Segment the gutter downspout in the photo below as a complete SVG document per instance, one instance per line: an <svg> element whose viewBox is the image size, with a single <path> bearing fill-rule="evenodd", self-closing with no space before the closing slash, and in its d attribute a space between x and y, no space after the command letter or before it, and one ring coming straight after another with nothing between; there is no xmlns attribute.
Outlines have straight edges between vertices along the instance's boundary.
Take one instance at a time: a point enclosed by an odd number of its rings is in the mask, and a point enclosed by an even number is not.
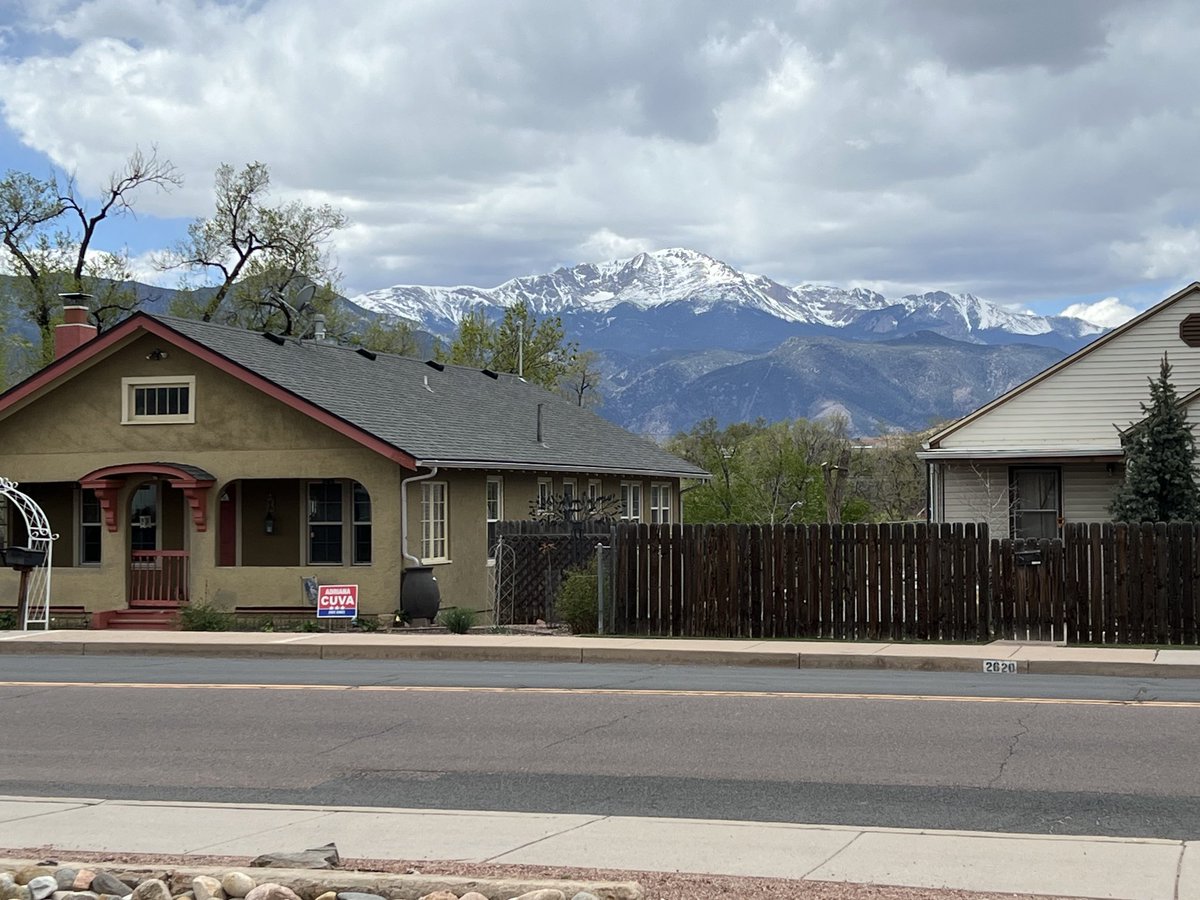
<svg viewBox="0 0 1200 900"><path fill-rule="evenodd" d="M427 480L437 475L438 467L433 465L427 474L415 475L401 480L400 489L401 515L401 548L403 558L414 565L421 565L420 559L408 552L408 516L407 485L412 482Z"/></svg>

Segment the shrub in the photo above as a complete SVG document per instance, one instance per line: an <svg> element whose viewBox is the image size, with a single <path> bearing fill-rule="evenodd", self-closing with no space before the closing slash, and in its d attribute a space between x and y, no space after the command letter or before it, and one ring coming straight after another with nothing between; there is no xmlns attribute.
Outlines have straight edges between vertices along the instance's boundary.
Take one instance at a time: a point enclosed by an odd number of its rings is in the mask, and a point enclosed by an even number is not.
<svg viewBox="0 0 1200 900"><path fill-rule="evenodd" d="M475 611L464 608L449 608L439 613L438 622L449 631L456 634L466 634L475 623L476 615Z"/></svg>
<svg viewBox="0 0 1200 900"><path fill-rule="evenodd" d="M220 610L208 604L193 604L182 608L180 616L181 629L187 631L228 631L233 629L234 619L231 613Z"/></svg>
<svg viewBox="0 0 1200 900"><path fill-rule="evenodd" d="M0 612L0 630L14 630L20 627L16 610L5 610Z"/></svg>
<svg viewBox="0 0 1200 900"><path fill-rule="evenodd" d="M554 612L557 619L568 625L572 633L578 634L595 632L597 628L598 612L598 586L594 563L587 566L568 570L561 585Z"/></svg>

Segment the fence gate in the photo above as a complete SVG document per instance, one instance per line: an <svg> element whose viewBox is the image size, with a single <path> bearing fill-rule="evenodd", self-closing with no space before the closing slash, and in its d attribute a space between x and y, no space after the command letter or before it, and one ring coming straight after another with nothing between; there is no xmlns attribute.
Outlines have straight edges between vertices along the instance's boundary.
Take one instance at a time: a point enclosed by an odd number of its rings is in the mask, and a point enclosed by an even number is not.
<svg viewBox="0 0 1200 900"><path fill-rule="evenodd" d="M596 561L596 543L610 543L613 526L606 520L583 521L520 521L497 523L498 546L504 546L510 554L504 557L505 570L497 573L497 583L503 586L504 594L498 592L497 614L505 616L504 620L497 619L497 624L514 624L531 623L538 620L553 621L555 600L565 574L569 569L589 567ZM502 564L498 555L497 566Z"/></svg>
<svg viewBox="0 0 1200 900"><path fill-rule="evenodd" d="M26 630L32 625L41 625L43 629L49 629L50 589L53 543L59 536L52 531L42 508L26 494L18 490L18 483L0 476L0 502L16 509L21 515L24 527L26 546L3 548L3 565L20 571L20 583L17 604L19 620L17 625Z"/></svg>

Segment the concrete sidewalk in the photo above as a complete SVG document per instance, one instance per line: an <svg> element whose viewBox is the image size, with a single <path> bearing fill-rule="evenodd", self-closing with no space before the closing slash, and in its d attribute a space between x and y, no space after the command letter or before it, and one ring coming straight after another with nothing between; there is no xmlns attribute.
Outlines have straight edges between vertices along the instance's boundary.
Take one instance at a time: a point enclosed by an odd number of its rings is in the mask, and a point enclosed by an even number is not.
<svg viewBox="0 0 1200 900"><path fill-rule="evenodd" d="M344 857L483 862L753 876L1133 900L1200 900L1200 842L919 831L723 821L466 811L170 803L81 799L0 798L0 845L11 850L47 846L59 851L97 851L244 856L335 843Z"/></svg>
<svg viewBox="0 0 1200 900"><path fill-rule="evenodd" d="M619 662L649 664L691 664L801 668L853 668L983 672L987 661L1012 662L1015 673L1200 678L1200 649L1090 648L1004 642L977 645L763 640L721 640L480 634L457 635L447 634L358 633L304 634L269 632L158 632L65 630L61 631L0 632L0 654L51 653L85 655L194 656L223 658L422 659L497 661Z"/></svg>

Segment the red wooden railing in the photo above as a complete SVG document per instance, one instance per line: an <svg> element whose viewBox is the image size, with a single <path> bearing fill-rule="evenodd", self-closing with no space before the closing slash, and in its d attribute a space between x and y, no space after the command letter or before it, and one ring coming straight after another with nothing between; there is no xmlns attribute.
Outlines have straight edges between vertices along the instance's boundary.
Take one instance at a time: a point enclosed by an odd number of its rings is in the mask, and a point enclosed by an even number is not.
<svg viewBox="0 0 1200 900"><path fill-rule="evenodd" d="M131 551L131 560L129 584L129 601L131 605L140 602L174 602L183 603L188 601L189 563L189 552L180 550L167 550L145 551Z"/></svg>

